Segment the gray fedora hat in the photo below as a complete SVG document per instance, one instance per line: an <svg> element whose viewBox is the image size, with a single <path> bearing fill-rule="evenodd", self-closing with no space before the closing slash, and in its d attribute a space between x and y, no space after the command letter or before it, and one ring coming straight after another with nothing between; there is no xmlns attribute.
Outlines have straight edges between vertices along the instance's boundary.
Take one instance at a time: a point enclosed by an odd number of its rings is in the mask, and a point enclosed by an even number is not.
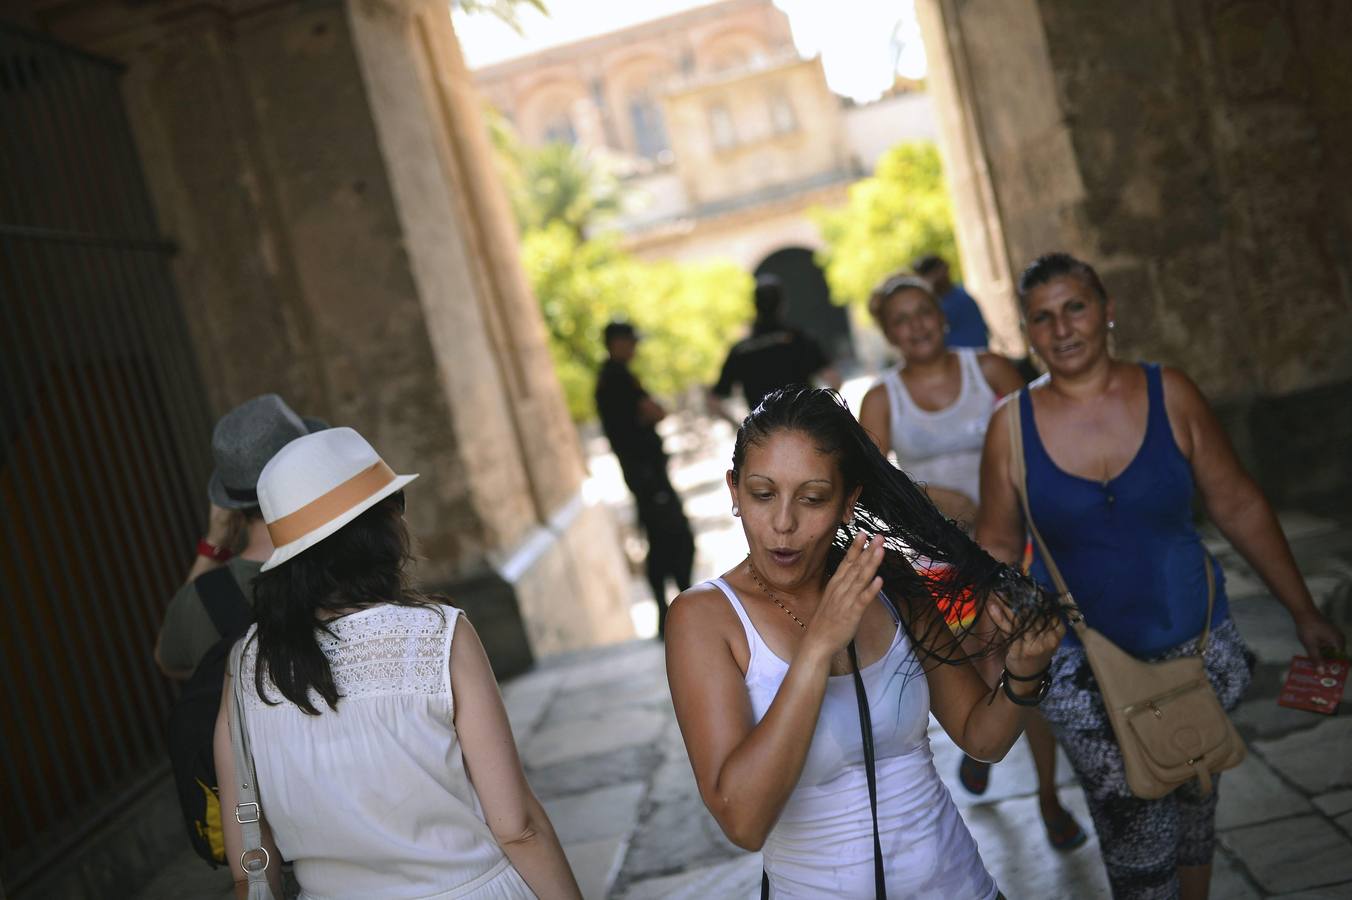
<svg viewBox="0 0 1352 900"><path fill-rule="evenodd" d="M299 417L277 394L266 394L247 401L226 414L217 422L212 435L212 452L216 467L208 483L208 494L212 503L225 508L242 509L258 505L256 489L259 476L267 462L284 446L296 438L328 428L322 420Z"/></svg>

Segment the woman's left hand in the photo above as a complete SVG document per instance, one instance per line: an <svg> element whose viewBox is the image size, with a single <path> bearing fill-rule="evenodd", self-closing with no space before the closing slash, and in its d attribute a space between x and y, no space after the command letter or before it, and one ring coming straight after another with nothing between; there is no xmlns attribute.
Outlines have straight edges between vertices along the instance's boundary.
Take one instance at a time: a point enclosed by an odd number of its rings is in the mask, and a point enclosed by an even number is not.
<svg viewBox="0 0 1352 900"><path fill-rule="evenodd" d="M1033 623L1021 634L1008 643L1005 658L1005 668L1013 675L1019 677L1031 677L1044 670L1064 635L1065 627L1060 617L1048 615ZM1015 617L1001 600L993 596L988 601L987 612L1002 638L1007 639L1016 630Z"/></svg>
<svg viewBox="0 0 1352 900"><path fill-rule="evenodd" d="M1318 611L1312 611L1294 619L1298 637L1304 647L1309 658L1317 662L1327 660L1332 652L1346 653L1346 636L1340 629Z"/></svg>

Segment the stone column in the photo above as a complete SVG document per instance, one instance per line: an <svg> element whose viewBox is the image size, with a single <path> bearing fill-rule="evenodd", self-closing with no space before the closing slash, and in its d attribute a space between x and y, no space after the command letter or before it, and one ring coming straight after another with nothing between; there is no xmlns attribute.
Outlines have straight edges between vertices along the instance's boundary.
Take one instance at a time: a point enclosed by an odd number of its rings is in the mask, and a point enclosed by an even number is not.
<svg viewBox="0 0 1352 900"><path fill-rule="evenodd" d="M264 390L280 390L302 411L360 429L397 470L422 473L409 495L408 519L419 542L421 580L471 611L501 671L518 669L535 656L632 635L619 539L607 514L581 502L581 453L548 357L542 321L519 266L515 231L491 161L483 125L444 3L357 0L347 3L157 3L116 19L73 8L59 30L68 39L127 63L126 99L163 229L180 247L178 286L216 411Z"/></svg>
<svg viewBox="0 0 1352 900"><path fill-rule="evenodd" d="M948 156L955 164L961 235L980 231L995 213L1011 276L1035 256L1051 250L1068 250L1094 263L1117 302L1117 349L1122 356L1172 363L1189 373L1218 406L1260 480L1280 501L1321 503L1352 490L1345 449L1352 432L1352 202L1348 190L1352 102L1345 47L1352 30L1352 10L1342 4L1117 2L1086 4L1072 0L921 0L919 7L941 110ZM969 199L985 187L992 201L987 209ZM977 241L964 240L965 263Z"/></svg>

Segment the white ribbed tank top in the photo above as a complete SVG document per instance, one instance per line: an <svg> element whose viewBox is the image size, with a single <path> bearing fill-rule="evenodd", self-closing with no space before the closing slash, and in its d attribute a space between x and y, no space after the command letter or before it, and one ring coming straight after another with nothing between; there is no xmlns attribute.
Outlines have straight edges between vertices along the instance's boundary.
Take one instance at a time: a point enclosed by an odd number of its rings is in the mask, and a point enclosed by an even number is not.
<svg viewBox="0 0 1352 900"><path fill-rule="evenodd" d="M240 666L245 680L245 718L251 737L262 807L283 857L294 862L302 898L363 897L372 900L410 900L414 898L472 898L476 900L511 900L534 897L488 829L476 794L466 772L455 727L448 659L459 610L448 606L426 608L379 605L330 621L331 636L318 631L317 639L330 664L341 697L336 711L314 695L318 716L307 715L272 688L268 699L282 700L276 707L264 704L253 687L258 643L250 639Z"/></svg>
<svg viewBox="0 0 1352 900"><path fill-rule="evenodd" d="M916 404L906 387L898 368L889 369L880 380L885 386L889 400L891 441L899 466L915 481L959 491L979 502L979 475L981 452L988 422L998 400L981 371L977 350L973 348L951 348L960 361L961 385L957 399L949 406L937 411L924 410Z"/></svg>
<svg viewBox="0 0 1352 900"><path fill-rule="evenodd" d="M914 900L989 900L997 896L996 885L982 863L975 843L934 766L927 734L929 715L929 688L901 627L885 656L862 670L873 723L878 797L878 822L889 896ZM852 675L831 676L801 777L762 850L772 898L874 898L872 827L856 695ZM745 628L750 654L745 680L756 722L764 718L788 671L788 665L764 643L735 592L722 578L712 581L726 596Z"/></svg>

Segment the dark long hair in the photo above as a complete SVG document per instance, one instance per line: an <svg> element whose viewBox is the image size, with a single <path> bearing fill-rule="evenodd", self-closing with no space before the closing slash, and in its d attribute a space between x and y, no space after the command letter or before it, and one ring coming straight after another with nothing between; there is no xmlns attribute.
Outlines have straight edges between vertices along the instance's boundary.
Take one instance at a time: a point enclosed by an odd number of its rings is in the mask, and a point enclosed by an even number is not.
<svg viewBox="0 0 1352 900"><path fill-rule="evenodd" d="M378 502L343 527L297 556L258 576L254 582L255 610L257 620L258 662L255 668L255 689L266 704L278 705L265 694L265 679L271 681L284 698L312 716L320 713L310 696L312 690L335 711L340 698L327 657L317 642L317 630L333 634L317 615L385 603L408 606L430 606L432 602L408 586L405 570L411 557L409 536L402 517L403 499L401 491Z"/></svg>
<svg viewBox="0 0 1352 900"><path fill-rule="evenodd" d="M734 482L738 480L749 446L759 444L781 431L797 431L812 440L819 451L835 456L848 492L862 486L852 525L839 525L827 560L827 577L834 573L855 535L861 530L885 538L886 553L880 569L884 591L903 613L902 622L921 663L961 663L998 649L993 643L978 647L972 635L984 612L984 599L997 591L1018 615L1018 633L1056 613L1056 601L1019 570L992 558L956 524L943 516L920 487L887 461L835 391L793 387L771 392L743 422L737 433L732 464ZM946 625L944 612L975 599L976 620L957 632ZM923 575L912 563L919 556L945 565L940 578Z"/></svg>

